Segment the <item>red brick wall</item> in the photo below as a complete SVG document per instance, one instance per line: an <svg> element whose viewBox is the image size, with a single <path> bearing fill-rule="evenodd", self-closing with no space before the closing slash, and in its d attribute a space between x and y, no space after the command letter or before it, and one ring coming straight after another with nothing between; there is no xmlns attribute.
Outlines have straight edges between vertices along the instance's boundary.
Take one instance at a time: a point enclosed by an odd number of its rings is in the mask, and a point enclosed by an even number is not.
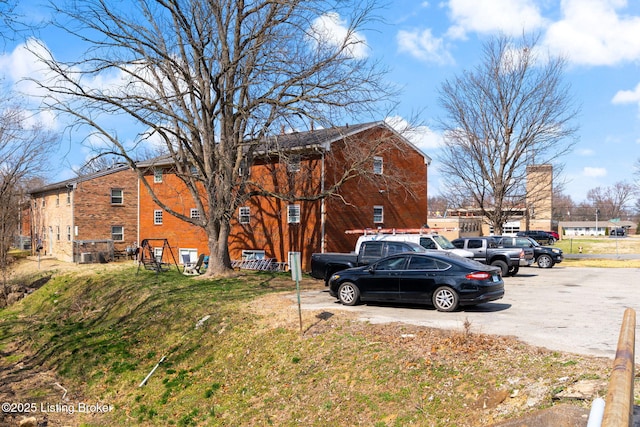
<svg viewBox="0 0 640 427"><path fill-rule="evenodd" d="M418 228L427 222L427 166L422 155L387 130L367 132L360 140L351 140L346 143L334 143L324 159L325 177L329 185L343 173L340 166L365 153L371 146L365 138L386 138L384 143L376 149L376 154L382 156L385 171L404 171L404 182L413 194L389 184L383 175L371 179L359 178L345 184L340 191L341 198L336 197L326 200L325 251L352 252L358 235L345 235L347 229L374 227L380 225L373 223L373 205L384 205L384 224L380 224L387 228ZM250 208L250 224L239 224L239 211L234 212L229 246L231 259L241 259L242 250L265 250L265 256L287 263L289 251L301 252L303 271L308 271L311 253L322 251L321 201L289 202L270 197L255 197L243 204ZM291 194L315 194L320 190L323 159L319 152L302 154L301 172L287 172L287 163L274 159L253 164L251 171L251 179L260 183L263 188ZM162 226L153 224L153 211L158 208L141 184L140 211L140 238L168 238L176 256L179 248L196 248L198 252L208 254L207 239L203 230L180 220L164 212ZM171 206L187 215L194 204L183 184L173 174L165 173L161 184L155 184L151 173L148 179L160 198L168 201ZM300 224L287 224L287 206L291 203L300 204ZM371 163L362 167L373 168Z"/></svg>
<svg viewBox="0 0 640 427"><path fill-rule="evenodd" d="M154 224L154 211L161 209L151 198L145 186L140 182L140 245L143 239L167 239L178 264L183 261L179 258L179 249L196 249L198 254L209 254L207 235L202 228L186 222L164 211L162 225ZM189 217L191 208L197 208L191 196L180 179L171 173L169 169L165 169L161 183L154 183L153 171L146 175L147 180L158 197L174 209ZM164 261L173 262L169 255L165 252ZM149 242L154 246L162 245L161 241Z"/></svg>
<svg viewBox="0 0 640 427"><path fill-rule="evenodd" d="M78 231L73 240L89 240L112 239L111 226L124 226L124 242L114 242L115 250L124 250L127 246L131 246L137 239L137 210L138 200L137 175L131 170L124 170L78 183L73 195L74 224ZM119 205L111 204L111 191L115 188L123 189L123 204Z"/></svg>

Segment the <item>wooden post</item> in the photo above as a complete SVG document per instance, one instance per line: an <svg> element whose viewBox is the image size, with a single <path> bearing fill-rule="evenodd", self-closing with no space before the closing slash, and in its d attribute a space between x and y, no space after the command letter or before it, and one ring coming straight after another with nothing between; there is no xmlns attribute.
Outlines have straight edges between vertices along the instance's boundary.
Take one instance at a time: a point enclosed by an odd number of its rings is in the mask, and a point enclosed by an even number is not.
<svg viewBox="0 0 640 427"><path fill-rule="evenodd" d="M636 315L633 309L627 308L624 314L615 358L606 399L604 414L602 422L602 427L615 427L632 426L633 421L634 383L634 370L635 334Z"/></svg>

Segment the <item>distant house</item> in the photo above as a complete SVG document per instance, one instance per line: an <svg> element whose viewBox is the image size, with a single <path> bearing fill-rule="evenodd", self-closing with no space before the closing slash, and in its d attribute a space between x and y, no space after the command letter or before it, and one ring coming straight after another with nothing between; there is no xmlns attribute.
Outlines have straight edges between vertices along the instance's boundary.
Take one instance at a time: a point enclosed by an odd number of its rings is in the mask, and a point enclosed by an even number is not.
<svg viewBox="0 0 640 427"><path fill-rule="evenodd" d="M137 241L138 235L137 221L138 191L136 174L129 167L120 165L109 169L37 188L30 191L31 201L31 210L30 215L32 244L34 252L39 246L41 254L49 255L65 261L80 262L83 253L90 253L92 257L98 255L105 256L107 251L123 251Z"/></svg>
<svg viewBox="0 0 640 427"><path fill-rule="evenodd" d="M334 128L284 134L271 137L269 141L284 149L287 156L282 158L266 150L254 163L248 172L252 181L267 189L298 195L302 193L318 193L324 188L329 188L342 174L346 166L359 151L372 145L373 140L381 142L373 161L362 166L369 169L370 178L356 178L344 184L338 197L322 200L291 202L263 196L254 197L238 208L236 214L231 220L229 247L232 260L268 258L287 263L292 252L299 252L303 269L307 270L311 252L353 251L358 235L345 234L345 230L383 227L414 228L422 226L427 221L427 169L431 159L383 122L377 122ZM140 238L167 238L180 257L187 253L193 260L200 253L208 253L207 240L202 229L166 214L144 190L140 193ZM179 179L174 175L171 162L150 161L144 164L155 178L149 179L160 198L174 209L186 215L198 215ZM389 171L401 172L410 192L388 184Z"/></svg>
<svg viewBox="0 0 640 427"><path fill-rule="evenodd" d="M577 236L609 236L612 229L623 228L626 230L626 234L634 234L637 226L636 223L629 221L608 221L561 221L559 224L559 233L561 238Z"/></svg>

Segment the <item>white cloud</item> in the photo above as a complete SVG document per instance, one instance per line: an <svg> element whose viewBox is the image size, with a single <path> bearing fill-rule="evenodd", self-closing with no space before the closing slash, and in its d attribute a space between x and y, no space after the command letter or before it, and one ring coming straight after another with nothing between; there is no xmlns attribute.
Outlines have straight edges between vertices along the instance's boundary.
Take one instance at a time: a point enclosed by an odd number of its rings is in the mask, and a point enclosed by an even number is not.
<svg viewBox="0 0 640 427"><path fill-rule="evenodd" d="M347 53L354 58L366 58L369 54L369 50L366 39L362 34L353 31L349 28L347 23L336 12L330 12L315 19L311 27L311 32L310 37L321 46L326 45L336 47L340 47L344 44L348 45L347 48Z"/></svg>
<svg viewBox="0 0 640 427"><path fill-rule="evenodd" d="M454 23L448 34L462 39L467 32L488 33L500 31L513 36L520 36L524 30L528 32L537 30L545 26L546 22L537 6L531 0L449 0L450 18Z"/></svg>
<svg viewBox="0 0 640 427"><path fill-rule="evenodd" d="M612 65L622 62L634 61L640 57L640 38L636 35L640 34L640 17L627 16L619 12L627 6L627 0L563 0L561 4L561 11L563 18L549 26L543 42L553 53L565 55L572 63L584 65Z"/></svg>
<svg viewBox="0 0 640 427"><path fill-rule="evenodd" d="M584 167L583 170L583 175L587 177L603 177L607 175L607 171L605 168L595 167Z"/></svg>
<svg viewBox="0 0 640 427"><path fill-rule="evenodd" d="M612 104L623 104L636 103L640 103L640 83L638 83L634 90L622 90L617 92L612 99Z"/></svg>
<svg viewBox="0 0 640 427"><path fill-rule="evenodd" d="M423 61L441 64L447 64L455 62L448 51L442 38L438 38L433 36L430 29L426 29L422 31L415 30L409 31L402 30L398 31L396 38L400 52L407 52L414 57Z"/></svg>

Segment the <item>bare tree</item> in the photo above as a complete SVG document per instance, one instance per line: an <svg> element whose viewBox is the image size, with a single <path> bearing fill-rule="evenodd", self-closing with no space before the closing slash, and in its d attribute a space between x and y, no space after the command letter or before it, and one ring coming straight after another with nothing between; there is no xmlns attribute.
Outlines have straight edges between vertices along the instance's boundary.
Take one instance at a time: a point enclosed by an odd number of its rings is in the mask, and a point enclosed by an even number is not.
<svg viewBox="0 0 640 427"><path fill-rule="evenodd" d="M621 181L607 187L597 187L588 191L587 198L592 204L594 208L593 212L598 211L598 217L603 220L625 217L630 217L632 213L631 203L637 193L636 187L630 183Z"/></svg>
<svg viewBox="0 0 640 427"><path fill-rule="evenodd" d="M466 71L460 76L444 82L439 92L439 100L446 114L440 121L444 134L445 145L439 160L446 187L456 198L470 198L497 233L501 233L503 225L512 215L512 209L521 209L531 202L532 194L527 194L526 180L527 166L553 164L554 177L558 177L562 168L557 159L569 151L575 142L571 139L576 129L570 124L578 111L573 108L568 86L561 81L565 63L562 58L542 57L536 45L537 39L523 36L521 40L501 36L490 39L484 46L482 63L471 71ZM546 193L537 185L536 194Z"/></svg>
<svg viewBox="0 0 640 427"><path fill-rule="evenodd" d="M117 5L103 0L71 2L68 7L56 7L60 25L89 46L83 57L72 63L61 63L46 53L39 56L57 78L39 83L50 92L48 107L72 115L78 127L89 126L97 137L110 145L108 152L122 156L136 169L135 152L152 138L163 143L174 162L177 175L183 180L201 214L198 220L174 210L155 195L142 170L138 170L140 178L155 201L172 215L203 228L208 236L210 255L208 274L224 273L230 266L228 243L230 220L238 206L261 189L258 182L251 184L243 170L250 166L259 150L279 150L267 139L283 128L300 130L311 123L325 128L344 123L345 117L372 113L391 97L390 89L382 80L386 72L363 55L366 45L359 32L375 17L375 0L334 1L226 0L138 0ZM142 129L132 143L123 143L117 130L110 126L107 118L123 116L136 122ZM331 188L325 188L322 196L336 193L340 185L356 176L367 159L360 157ZM90 85L93 76L117 75L123 83L119 88ZM290 199L293 195L268 192L270 196ZM373 147L366 152L369 160L376 151ZM338 24L344 32L328 31Z"/></svg>
<svg viewBox="0 0 640 427"><path fill-rule="evenodd" d="M21 210L28 201L26 194L28 182L33 179L43 175L48 171L50 157L55 145L55 135L40 126L29 126L30 119L24 110L6 100L0 103L3 107L0 112L0 270L2 274L4 284L6 277L6 270L9 261L8 252L13 243L20 225Z"/></svg>

